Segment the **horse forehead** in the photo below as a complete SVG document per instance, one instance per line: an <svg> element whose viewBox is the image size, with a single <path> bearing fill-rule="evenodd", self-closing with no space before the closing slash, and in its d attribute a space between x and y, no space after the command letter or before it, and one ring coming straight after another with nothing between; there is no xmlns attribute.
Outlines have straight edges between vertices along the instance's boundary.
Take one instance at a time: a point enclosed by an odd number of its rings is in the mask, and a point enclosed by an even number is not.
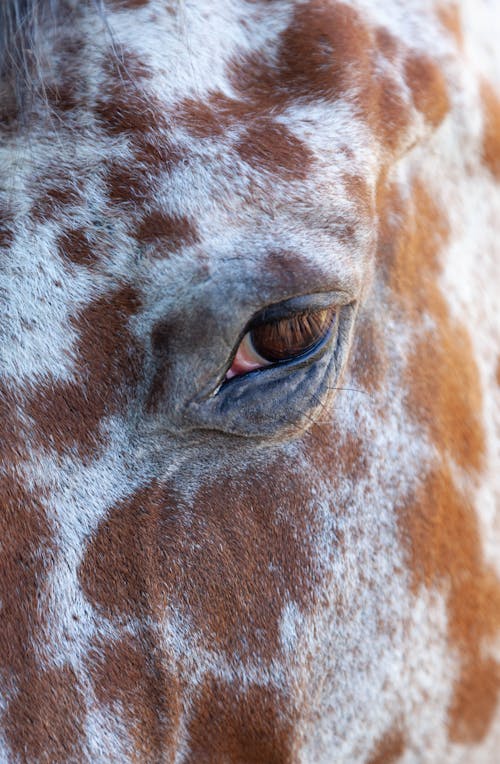
<svg viewBox="0 0 500 764"><path fill-rule="evenodd" d="M73 35L86 35L83 21L78 32L70 30L59 46L60 67L54 66L54 83L47 82L47 92L59 118L72 114L78 102L93 110L97 135L118 155L133 147L133 158L145 174L180 169L189 150L191 170L198 160L212 168L219 164L223 190L237 182L237 172L243 166L245 175L273 176L273 198L280 196L276 181L310 181L319 165L338 182L341 171L357 169L365 178L370 168L362 164L363 148L373 138L383 151L393 151L408 140L420 117L436 123L446 111L446 87L437 62L423 52L432 44L437 60L449 47L444 27L439 35L427 33L439 24L430 25L424 13L409 7L413 37L402 22L386 26L388 15L351 3L332 2L282 3L275 13L256 4L240 3L204 14L197 6L171 12L162 4L151 2L134 8L117 4L108 17L115 45L111 44L104 30L91 41L87 35L83 52L78 50ZM143 193L148 182L137 177L127 187L127 168L117 167L109 185L117 201L127 193ZM207 173L191 177L190 199L196 199L196 186L204 184L199 197L207 197ZM269 197L269 187L252 187L253 201ZM78 89L79 81L87 81L85 97ZM185 186L190 173L178 176ZM249 190L241 183L239 194Z"/></svg>
<svg viewBox="0 0 500 764"><path fill-rule="evenodd" d="M99 260L99 247L93 246L104 225L88 208L108 211L115 252L132 247L154 259L188 251L203 275L208 265L239 251L231 271L244 277L246 264L268 258L271 238L281 252L302 250L302 260L328 261L333 238L341 269L364 267L373 234L375 186L381 164L399 153L442 119L448 108L447 86L438 64L424 52L432 42L437 58L449 49L448 32L435 21L431 25L417 6L409 8L415 34L410 41L406 23L358 3L322 2L283 2L277 10L246 2L216 9L150 3L112 3L109 10L109 28L113 30L113 43L104 28L94 37L88 36L84 10L78 26L61 34L54 66L45 86L49 104L58 121L58 145L47 145L43 126L35 139L40 141L23 192L31 198L31 219L58 232L58 250L80 264ZM300 279L300 258L289 259L287 269ZM80 225L72 212L80 208ZM425 32L439 27L439 34Z"/></svg>
<svg viewBox="0 0 500 764"><path fill-rule="evenodd" d="M335 137L334 122L348 129L349 151L355 151L356 126L367 127L382 142L395 143L412 107L425 112L425 101L444 101L446 96L435 61L423 53L432 43L438 60L448 47L446 31L433 20L433 24L419 8L408 8L409 24L386 24L390 15L358 3L315 1L306 3L282 2L279 9L262 11L262 5L242 3L204 15L198 7L191 15L187 9L172 15L163 8L150 13L145 9L114 13L111 20L118 41L123 47L123 68L118 73L122 80L133 79L156 92L164 116L187 127L191 136L230 140L248 163L266 169L266 148L280 153L281 169L290 177L305 178L309 157L304 146L285 129L289 126L301 127L303 135L314 145L314 132ZM128 104L111 65L104 68L104 98L101 115L111 131L119 134L121 127L144 132L151 126L154 104L131 116L129 89ZM387 120L394 136L383 135L384 126L375 113L381 92L374 92L373 88L393 94L382 102ZM441 105L433 103L438 121ZM135 31L140 16L141 36ZM210 35L212 45L203 44ZM340 147L332 146L329 155Z"/></svg>

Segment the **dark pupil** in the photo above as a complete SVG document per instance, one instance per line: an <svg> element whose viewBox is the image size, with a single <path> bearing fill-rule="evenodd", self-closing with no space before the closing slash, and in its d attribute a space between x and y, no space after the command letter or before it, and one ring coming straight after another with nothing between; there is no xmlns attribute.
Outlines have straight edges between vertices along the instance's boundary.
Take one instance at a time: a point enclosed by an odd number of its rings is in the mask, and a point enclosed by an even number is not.
<svg viewBox="0 0 500 764"><path fill-rule="evenodd" d="M327 333L335 316L335 308L328 308L287 318L257 326L251 332L251 338L255 351L268 361L275 362L287 360L306 353L314 347Z"/></svg>

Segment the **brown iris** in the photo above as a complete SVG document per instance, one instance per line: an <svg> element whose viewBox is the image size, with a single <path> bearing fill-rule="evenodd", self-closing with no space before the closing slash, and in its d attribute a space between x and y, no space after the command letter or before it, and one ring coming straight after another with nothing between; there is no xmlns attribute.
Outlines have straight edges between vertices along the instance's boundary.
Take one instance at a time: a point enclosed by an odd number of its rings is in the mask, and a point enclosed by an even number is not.
<svg viewBox="0 0 500 764"><path fill-rule="evenodd" d="M332 325L336 315L336 308L327 308L299 314L259 325L250 331L251 342L256 353L268 362L275 363L291 359L307 353L323 339Z"/></svg>

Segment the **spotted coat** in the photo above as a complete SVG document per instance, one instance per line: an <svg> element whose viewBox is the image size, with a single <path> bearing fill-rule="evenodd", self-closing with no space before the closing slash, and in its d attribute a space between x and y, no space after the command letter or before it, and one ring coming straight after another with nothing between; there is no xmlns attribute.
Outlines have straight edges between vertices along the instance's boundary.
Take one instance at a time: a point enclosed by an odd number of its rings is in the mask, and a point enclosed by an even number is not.
<svg viewBox="0 0 500 764"><path fill-rule="evenodd" d="M0 760L4 762L135 762L281 764L494 764L500 742L500 490L500 314L500 111L499 4L489 0L108 0L104 3L61 1L42 4L28 83L4 62L0 104ZM338 305L338 326L312 355L227 379L226 374L250 319L268 306L318 304Z"/></svg>

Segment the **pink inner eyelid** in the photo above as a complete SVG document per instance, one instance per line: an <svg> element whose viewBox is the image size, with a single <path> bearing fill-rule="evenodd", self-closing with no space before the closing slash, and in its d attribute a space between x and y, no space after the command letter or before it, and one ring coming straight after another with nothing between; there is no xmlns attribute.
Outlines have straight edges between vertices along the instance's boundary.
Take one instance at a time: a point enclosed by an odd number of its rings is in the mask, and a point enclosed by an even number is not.
<svg viewBox="0 0 500 764"><path fill-rule="evenodd" d="M226 374L225 379L230 379L237 376L240 376L254 370L270 365L272 363L261 357L255 350L252 343L249 331L242 340L239 346L230 368Z"/></svg>

